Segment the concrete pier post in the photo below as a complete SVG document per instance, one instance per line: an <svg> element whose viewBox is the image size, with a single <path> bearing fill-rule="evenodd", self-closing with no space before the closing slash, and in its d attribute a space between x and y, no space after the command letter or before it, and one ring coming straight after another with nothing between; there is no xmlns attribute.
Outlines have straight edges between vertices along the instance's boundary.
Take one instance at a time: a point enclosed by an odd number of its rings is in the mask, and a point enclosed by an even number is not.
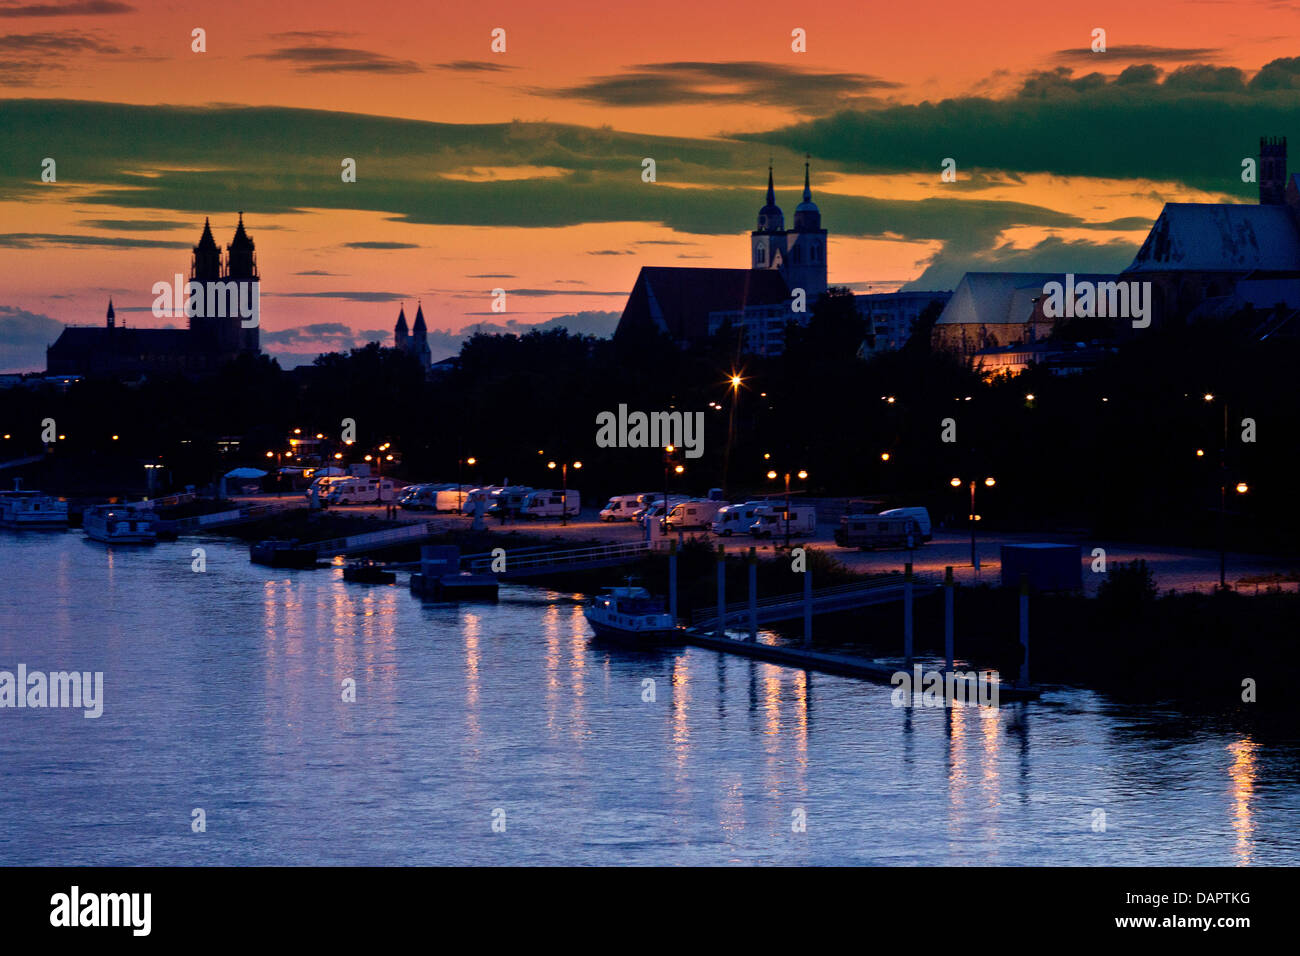
<svg viewBox="0 0 1300 956"><path fill-rule="evenodd" d="M725 638L725 575L726 571L725 558L725 547L719 543L717 557L717 620L715 632L715 636L719 638Z"/></svg>
<svg viewBox="0 0 1300 956"><path fill-rule="evenodd" d="M948 565L945 571L944 592L945 609L944 613L945 631L945 671L952 671L954 664L954 590L953 567Z"/></svg>
<svg viewBox="0 0 1300 956"><path fill-rule="evenodd" d="M904 654L906 665L910 669L913 657L913 564L909 561L905 566L903 589L903 617L904 639Z"/></svg>
<svg viewBox="0 0 1300 956"><path fill-rule="evenodd" d="M749 548L748 563L748 584L749 624L750 640L756 643L758 639L757 586L757 565L756 548L752 546Z"/></svg>
<svg viewBox="0 0 1300 956"><path fill-rule="evenodd" d="M805 568L803 573L804 581L803 599L804 625L803 643L805 647L811 646L813 612L812 601L812 573L810 568Z"/></svg>
<svg viewBox="0 0 1300 956"><path fill-rule="evenodd" d="M670 543L669 556L669 612L674 625L677 620L677 545L675 541Z"/></svg>
<svg viewBox="0 0 1300 956"><path fill-rule="evenodd" d="M1022 660L1017 682L1018 687L1026 687L1029 683L1029 578L1027 573L1021 573L1020 578L1019 637L1022 650Z"/></svg>

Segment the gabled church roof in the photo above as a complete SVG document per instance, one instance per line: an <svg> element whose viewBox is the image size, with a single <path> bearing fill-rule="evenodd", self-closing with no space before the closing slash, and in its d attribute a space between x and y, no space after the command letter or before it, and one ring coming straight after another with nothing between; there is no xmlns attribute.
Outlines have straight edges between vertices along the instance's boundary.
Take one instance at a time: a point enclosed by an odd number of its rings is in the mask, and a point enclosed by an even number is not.
<svg viewBox="0 0 1300 956"><path fill-rule="evenodd" d="M736 310L752 305L772 305L784 303L789 297L790 291L783 277L776 270L676 267L643 267L626 304L615 335L631 332L666 332L678 343L704 340L708 335L708 317L710 312Z"/></svg>
<svg viewBox="0 0 1300 956"><path fill-rule="evenodd" d="M1167 203L1127 272L1178 271L1284 271L1300 269L1300 232L1289 208L1283 205L1186 203Z"/></svg>

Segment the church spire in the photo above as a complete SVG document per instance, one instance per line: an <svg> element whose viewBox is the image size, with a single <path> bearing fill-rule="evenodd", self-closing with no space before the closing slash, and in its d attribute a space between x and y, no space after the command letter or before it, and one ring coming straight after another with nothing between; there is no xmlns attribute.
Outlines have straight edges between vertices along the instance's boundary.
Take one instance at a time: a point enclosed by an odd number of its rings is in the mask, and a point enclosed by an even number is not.
<svg viewBox="0 0 1300 956"><path fill-rule="evenodd" d="M809 158L806 153L805 172L805 180L803 194L802 198L804 203L811 202L810 179L810 167Z"/></svg>
<svg viewBox="0 0 1300 956"><path fill-rule="evenodd" d="M769 175L767 188L766 201L766 206L775 206L774 186L773 175L773 167L769 164Z"/></svg>
<svg viewBox="0 0 1300 956"><path fill-rule="evenodd" d="M108 304L106 317L107 321L107 327L111 329L115 327L115 313L111 297L110 298Z"/></svg>

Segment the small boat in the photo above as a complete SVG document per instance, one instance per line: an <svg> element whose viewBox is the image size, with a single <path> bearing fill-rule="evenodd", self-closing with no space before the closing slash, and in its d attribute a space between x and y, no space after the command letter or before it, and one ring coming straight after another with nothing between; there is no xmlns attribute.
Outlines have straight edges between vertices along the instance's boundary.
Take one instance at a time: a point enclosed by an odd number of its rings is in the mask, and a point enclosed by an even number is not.
<svg viewBox="0 0 1300 956"><path fill-rule="evenodd" d="M152 545L157 541L157 518L152 512L135 510L119 506L96 506L86 510L83 515L83 528L89 538L105 543Z"/></svg>
<svg viewBox="0 0 1300 956"><path fill-rule="evenodd" d="M11 491L0 492L0 526L22 529L62 529L68 526L68 503L34 490L23 490L20 485L21 479L15 479L15 488Z"/></svg>
<svg viewBox="0 0 1300 956"><path fill-rule="evenodd" d="M298 539L283 540L272 538L250 545L250 559L252 563L279 568L315 569L319 564L315 546L301 544Z"/></svg>
<svg viewBox="0 0 1300 956"><path fill-rule="evenodd" d="M660 600L653 598L645 588L632 585L604 589L584 607L584 615L598 638L639 646L649 646L672 642L678 636L675 622Z"/></svg>
<svg viewBox="0 0 1300 956"><path fill-rule="evenodd" d="M369 559L345 563L343 570L343 579L348 582L371 584L393 584L396 580L396 573L385 569L383 565Z"/></svg>
<svg viewBox="0 0 1300 956"><path fill-rule="evenodd" d="M469 600L497 600L499 587L496 577L489 573L476 573L466 572L438 574L428 574L417 572L410 575L410 589L412 593L444 601Z"/></svg>

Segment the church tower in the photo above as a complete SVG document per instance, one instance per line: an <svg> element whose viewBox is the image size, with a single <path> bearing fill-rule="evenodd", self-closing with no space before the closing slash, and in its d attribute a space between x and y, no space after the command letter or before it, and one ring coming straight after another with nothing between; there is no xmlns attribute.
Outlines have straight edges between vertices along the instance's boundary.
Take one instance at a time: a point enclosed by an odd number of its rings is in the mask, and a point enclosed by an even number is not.
<svg viewBox="0 0 1300 956"><path fill-rule="evenodd" d="M409 333L403 305L399 310L399 316L396 323L394 335L394 347L400 349L405 350L409 350Z"/></svg>
<svg viewBox="0 0 1300 956"><path fill-rule="evenodd" d="M772 168L770 165L765 205L758 212L757 229L751 232L752 269L783 269L787 248L787 234L785 230L782 210L775 203L773 176Z"/></svg>
<svg viewBox="0 0 1300 956"><path fill-rule="evenodd" d="M793 228L788 235L788 255L783 273L791 290L801 288L805 290L809 305L827 289L826 230L821 227L820 212L811 195L809 163L805 162L805 179L802 200L795 210Z"/></svg>
<svg viewBox="0 0 1300 956"><path fill-rule="evenodd" d="M412 329L410 350L420 363L422 368L427 371L431 365L431 352L427 339L427 327L422 311L422 305L417 301L417 312Z"/></svg>
<svg viewBox="0 0 1300 956"><path fill-rule="evenodd" d="M1287 158L1285 137L1261 137L1258 181L1259 201L1260 205L1281 205L1285 203Z"/></svg>
<svg viewBox="0 0 1300 956"><path fill-rule="evenodd" d="M111 299L110 297L108 304L106 319L106 324L108 329L115 329L115 313Z"/></svg>
<svg viewBox="0 0 1300 956"><path fill-rule="evenodd" d="M231 243L227 246L226 267L226 280L237 284L238 297L235 304L249 304L258 323L249 327L244 327L245 322L254 322L253 317L245 320L238 313L227 319L232 341L236 343L239 350L256 354L260 349L260 325L259 278L254 243L245 231L241 211L236 232Z"/></svg>
<svg viewBox="0 0 1300 956"><path fill-rule="evenodd" d="M190 281L200 283L202 300L197 305L199 314L188 314L188 326L197 346L196 351L206 353L230 351L230 343L221 326L221 321L207 315L207 303L211 284L221 280L221 253L212 233L209 219L205 218L205 225L198 244L193 248ZM188 309L190 296L187 286L185 298L180 304Z"/></svg>

